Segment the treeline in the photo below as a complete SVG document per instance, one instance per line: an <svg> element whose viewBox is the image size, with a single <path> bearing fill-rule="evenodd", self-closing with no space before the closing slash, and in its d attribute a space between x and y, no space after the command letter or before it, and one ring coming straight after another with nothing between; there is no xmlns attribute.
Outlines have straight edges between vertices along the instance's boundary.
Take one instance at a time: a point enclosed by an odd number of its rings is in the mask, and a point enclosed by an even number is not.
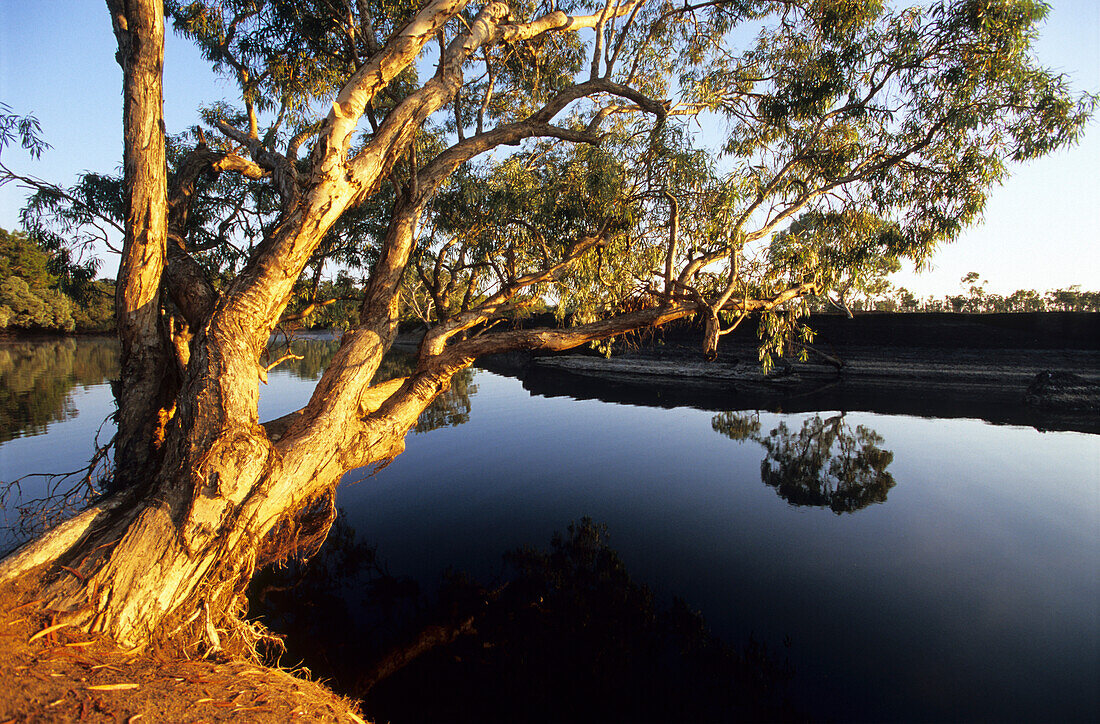
<svg viewBox="0 0 1100 724"><path fill-rule="evenodd" d="M850 311L872 311L914 313L936 312L973 313L1072 312L1100 312L1100 292L1082 290L1080 285L1042 292L1022 289L1005 296L985 291L989 280L981 280L978 273L970 272L959 280L966 292L954 295L918 297L904 287L897 287L887 284L881 292L854 299L844 304ZM837 311L838 304L819 298L811 304L811 311Z"/></svg>
<svg viewBox="0 0 1100 724"><path fill-rule="evenodd" d="M54 248L23 233L0 230L0 330L10 330L106 332L114 329L114 280L95 280L96 263L73 260L70 250L62 247Z"/></svg>

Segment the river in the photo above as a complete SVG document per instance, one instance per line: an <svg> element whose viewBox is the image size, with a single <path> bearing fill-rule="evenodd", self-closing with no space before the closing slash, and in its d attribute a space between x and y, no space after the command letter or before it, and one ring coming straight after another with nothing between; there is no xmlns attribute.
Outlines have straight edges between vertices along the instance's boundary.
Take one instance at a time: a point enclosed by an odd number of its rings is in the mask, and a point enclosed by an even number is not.
<svg viewBox="0 0 1100 724"><path fill-rule="evenodd" d="M769 661L788 664L793 675L786 687L792 706L816 718L850 721L1088 721L1100 714L1100 436L951 419L829 410L794 414L614 403L572 394L564 378L551 396L532 393L520 379L476 369L461 377L407 438L407 451L383 469L350 472L338 494L340 551L318 557L329 567L316 589L336 598L350 619L300 614L321 601L277 596L270 580L254 607L271 622L339 648L373 633L364 622L381 605L364 597L387 583L405 587L385 600L383 619L423 620L447 570L491 589L507 578L501 555L525 546L546 548L554 533L587 517L605 528L605 539L636 583L645 585L662 611L678 598L700 614L714 636L743 648L750 639L767 648ZM118 357L108 340L66 340L0 343L0 480L79 468L92 452L94 435L113 408L109 382ZM320 339L303 346L305 358L273 370L261 395L261 419L270 419L303 405L335 342ZM374 715L399 722L429 719L449 710L408 703L403 711L378 690ZM346 666L347 657L299 645L290 650L316 671ZM335 563L369 546L370 566L342 579ZM544 703L526 712L510 701L502 720L554 720ZM20 536L14 493L3 511L8 546ZM22 501L39 496L44 482L34 477L22 483ZM427 685L406 676L401 692Z"/></svg>

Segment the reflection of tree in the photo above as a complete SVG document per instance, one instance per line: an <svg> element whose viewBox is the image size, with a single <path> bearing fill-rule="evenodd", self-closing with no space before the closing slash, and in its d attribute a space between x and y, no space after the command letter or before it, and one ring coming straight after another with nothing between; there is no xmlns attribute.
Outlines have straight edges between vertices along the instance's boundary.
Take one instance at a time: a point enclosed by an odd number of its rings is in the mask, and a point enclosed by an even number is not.
<svg viewBox="0 0 1100 724"><path fill-rule="evenodd" d="M305 658L310 668L326 677L348 672L350 667L367 665L374 657L368 644L375 647L392 645L392 639L382 636L382 644L368 638L368 630L377 627L381 632L394 629L395 609L402 609L420 595L419 585L409 579L391 577L377 561L375 549L358 539L341 510L318 553L306 563L291 559L286 565L266 568L254 576L249 592L251 616L260 618L267 627L286 637L288 655L296 662Z"/></svg>
<svg viewBox="0 0 1100 724"><path fill-rule="evenodd" d="M423 433L443 427L457 426L468 422L471 408L470 397L477 393L477 385L473 383L474 373L469 367L455 374L450 383L421 415L415 427L415 433ZM414 356L391 351L382 361L373 381L376 384L386 380L410 375L415 370L416 360Z"/></svg>
<svg viewBox="0 0 1100 724"><path fill-rule="evenodd" d="M50 423L73 418L77 413L70 401L70 392L74 386L102 384L117 374L118 348L115 340L101 339L76 340L67 338L40 342L21 342L0 344L0 443L28 434L41 434Z"/></svg>
<svg viewBox="0 0 1100 724"><path fill-rule="evenodd" d="M760 429L759 416L733 412L725 412L717 415L712 419L712 429L738 442L745 440L757 440Z"/></svg>
<svg viewBox="0 0 1100 724"><path fill-rule="evenodd" d="M843 414L823 419L818 415L805 419L800 430L794 432L783 421L766 436L761 435L758 416L741 413L727 412L713 417L712 428L736 441L752 440L764 446L766 454L761 464L761 480L776 489L779 495L793 505L827 507L837 514L857 511L873 503L885 502L889 491L896 483L886 469L893 460L893 453L880 447L885 440L872 429L859 425L854 430L846 422Z"/></svg>
<svg viewBox="0 0 1100 724"><path fill-rule="evenodd" d="M285 340L281 339L270 346L264 361L267 365L288 353L294 355L279 363L275 370L284 370L295 377L305 380L317 380L340 346L340 340L308 339L290 339L289 348Z"/></svg>
<svg viewBox="0 0 1100 724"><path fill-rule="evenodd" d="M454 375L448 388L441 393L421 415L415 427L417 433L427 432L438 428L456 426L468 422L471 408L470 397L477 392L477 385L473 384L474 372L467 368Z"/></svg>
<svg viewBox="0 0 1100 724"><path fill-rule="evenodd" d="M470 397L477 392L477 387L473 382L474 372L467 368L456 374L448 386L420 416L414 431L421 433L444 427L460 425L468 421L471 408ZM273 361L289 353L293 355L280 363L275 369L284 370L301 379L317 380L340 346L340 340L292 339L288 350L285 340L272 345L266 356ZM414 356L398 351L391 350L383 359L375 376L374 383L409 375L414 371L416 360Z"/></svg>
<svg viewBox="0 0 1100 724"><path fill-rule="evenodd" d="M368 711L381 721L685 721L782 720L791 716L783 701L791 671L756 642L739 649L711 635L700 615L678 599L662 609L649 589L633 581L618 553L608 546L606 528L587 519L554 536L548 549L525 548L505 554L505 579L490 589L461 574L448 573L435 601L430 603L413 580L391 576L340 515L327 542L313 562L258 574L252 590L252 611L262 613L268 625L288 634L289 654L346 694L365 698ZM432 696L421 695L429 681Z"/></svg>

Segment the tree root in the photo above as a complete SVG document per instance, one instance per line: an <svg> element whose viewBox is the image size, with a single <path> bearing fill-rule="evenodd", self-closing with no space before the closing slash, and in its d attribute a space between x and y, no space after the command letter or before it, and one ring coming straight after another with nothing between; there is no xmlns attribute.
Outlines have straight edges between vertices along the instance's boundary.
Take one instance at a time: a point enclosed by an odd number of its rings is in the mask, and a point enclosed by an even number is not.
<svg viewBox="0 0 1100 724"><path fill-rule="evenodd" d="M0 584L12 581L34 568L57 561L72 549L96 524L101 522L112 512L120 508L123 504L132 502L133 491L114 495L92 506L83 512L61 523L40 537L24 545L17 549L0 562Z"/></svg>

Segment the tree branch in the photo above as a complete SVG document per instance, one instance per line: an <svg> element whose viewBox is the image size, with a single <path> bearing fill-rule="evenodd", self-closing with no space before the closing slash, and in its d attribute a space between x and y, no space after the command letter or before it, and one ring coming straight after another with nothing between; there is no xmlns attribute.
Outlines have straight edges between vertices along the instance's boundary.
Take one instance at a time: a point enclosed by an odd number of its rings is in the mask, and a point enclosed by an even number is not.
<svg viewBox="0 0 1100 724"><path fill-rule="evenodd" d="M263 169L270 172L282 200L282 209L286 211L296 206L300 199L300 191L298 185L298 175L296 167L287 157L265 147L261 141L250 133L246 134L221 120L216 120L216 126L226 136L248 149L250 157ZM240 167L234 169L256 179L268 174L255 175L255 172L246 173Z"/></svg>

